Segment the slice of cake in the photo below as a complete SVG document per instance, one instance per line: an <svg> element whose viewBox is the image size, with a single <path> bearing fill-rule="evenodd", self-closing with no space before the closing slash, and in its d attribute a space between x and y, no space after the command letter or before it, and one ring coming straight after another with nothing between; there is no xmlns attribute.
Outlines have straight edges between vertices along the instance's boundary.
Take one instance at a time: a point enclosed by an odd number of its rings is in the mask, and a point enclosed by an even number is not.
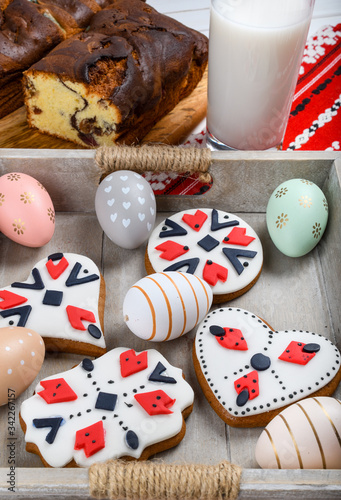
<svg viewBox="0 0 341 500"><path fill-rule="evenodd" d="M25 72L24 85L29 124L43 132L86 146L112 145L116 141L132 143L141 139L163 115L167 114L180 100L191 93L201 78L207 63L207 37L184 26L172 19L159 13L139 0L116 0L111 8L105 9L94 15L88 29L59 44L52 52Z"/></svg>
<svg viewBox="0 0 341 500"><path fill-rule="evenodd" d="M63 40L86 28L94 14L112 3L115 0L0 0L0 118L15 110L23 104L22 81L22 72L44 56L54 47Z"/></svg>

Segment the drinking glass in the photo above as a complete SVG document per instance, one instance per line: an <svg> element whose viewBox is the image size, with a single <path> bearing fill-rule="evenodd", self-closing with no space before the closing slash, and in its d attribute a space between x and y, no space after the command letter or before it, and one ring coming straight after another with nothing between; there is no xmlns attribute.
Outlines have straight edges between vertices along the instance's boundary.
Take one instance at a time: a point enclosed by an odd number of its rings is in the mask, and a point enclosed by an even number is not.
<svg viewBox="0 0 341 500"><path fill-rule="evenodd" d="M209 44L208 83L207 139L209 146L214 149L262 150L280 147L287 123L304 50L315 0L211 0Z"/></svg>

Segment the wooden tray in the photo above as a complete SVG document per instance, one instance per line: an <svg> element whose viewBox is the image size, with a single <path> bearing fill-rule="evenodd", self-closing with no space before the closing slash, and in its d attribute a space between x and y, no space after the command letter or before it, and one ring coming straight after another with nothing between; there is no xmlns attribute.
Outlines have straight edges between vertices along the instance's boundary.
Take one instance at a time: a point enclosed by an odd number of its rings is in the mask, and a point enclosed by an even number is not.
<svg viewBox="0 0 341 500"><path fill-rule="evenodd" d="M161 196L157 198L158 221L173 212L194 207L216 207L241 215L258 232L264 247L265 263L260 279L250 291L229 304L247 309L264 318L277 329L297 328L320 332L341 347L340 326L341 322L340 241L341 213L341 154L334 152L291 153L287 152L255 153L214 153L210 171L213 178L213 188L202 196ZM122 320L122 302L127 289L145 274L143 257L145 246L133 251L121 250L103 235L94 212L95 179L97 172L93 159L95 151L77 150L5 150L0 150L0 175L13 171L22 171L33 176L43 183L51 195L57 211L55 236L44 248L36 249L19 246L0 234L0 281L2 285L26 278L34 263L51 253L58 251L84 253L96 262L103 272L107 286L105 329L108 347L125 346L138 350L158 348L171 363L182 368L195 393L194 411L188 419L186 437L176 448L157 455L154 460L161 460L167 463L204 463L212 465L226 459L243 467L239 499L288 499L335 499L341 497L341 476L339 470L262 470L257 467L254 456L254 447L262 429L239 429L226 426L209 406L196 380L191 359L191 351L194 332L172 342L151 344L139 339L129 332ZM305 178L314 182L324 190L331 210L327 229L319 245L309 255L296 259L285 257L275 248L268 236L265 220L266 205L272 191L283 181L294 177ZM16 492L9 492L7 483L9 470L7 445L9 441L7 426L9 416L7 407L0 407L0 498L27 498L55 500L65 498L76 500L89 498L88 469L45 469L37 456L26 453L23 434L19 426L18 415L21 402L32 394L35 383L16 402L15 470ZM66 354L48 355L38 379L72 367L81 360L81 356ZM341 398L341 386L334 396Z"/></svg>
<svg viewBox="0 0 341 500"><path fill-rule="evenodd" d="M161 119L145 137L142 142L145 143L161 143L173 145L177 145L184 141L195 127L206 116L207 100L207 69L200 82L191 94L180 102L171 112ZM22 107L1 119L0 120L0 148L26 148L35 149L39 148L64 149L79 149L79 145L41 133L28 127L25 107Z"/></svg>

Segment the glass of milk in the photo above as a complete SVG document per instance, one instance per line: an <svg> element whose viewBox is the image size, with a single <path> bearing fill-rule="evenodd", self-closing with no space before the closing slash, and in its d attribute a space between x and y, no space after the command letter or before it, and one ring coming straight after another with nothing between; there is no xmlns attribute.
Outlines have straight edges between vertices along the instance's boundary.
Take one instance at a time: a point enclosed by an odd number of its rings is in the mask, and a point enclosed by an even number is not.
<svg viewBox="0 0 341 500"><path fill-rule="evenodd" d="M208 88L207 135L208 145L214 149L263 150L275 147L280 147L287 123L301 63L315 0L212 0L211 7L209 42Z"/></svg>

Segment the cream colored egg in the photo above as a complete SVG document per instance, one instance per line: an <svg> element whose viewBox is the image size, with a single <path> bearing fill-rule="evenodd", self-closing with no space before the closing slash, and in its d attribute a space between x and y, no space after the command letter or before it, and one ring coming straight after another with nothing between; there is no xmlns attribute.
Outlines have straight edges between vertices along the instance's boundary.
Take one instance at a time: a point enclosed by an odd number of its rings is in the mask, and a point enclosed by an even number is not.
<svg viewBox="0 0 341 500"><path fill-rule="evenodd" d="M341 402L331 397L315 397L305 399L288 407L275 417L266 427L258 439L255 452L257 463L263 468L302 469L341 469Z"/></svg>
<svg viewBox="0 0 341 500"><path fill-rule="evenodd" d="M176 272L161 272L144 277L129 289L125 297L123 305L123 315L128 328L136 335L144 340L157 341L172 340L190 331L205 317L211 307L213 296L210 286L203 280L191 274Z"/></svg>
<svg viewBox="0 0 341 500"><path fill-rule="evenodd" d="M9 400L16 398L32 383L40 370L44 359L45 350L45 346L41 336L34 331L30 329L22 327L6 327L0 329L0 365L1 369L0 388L0 405L7 404Z"/></svg>

